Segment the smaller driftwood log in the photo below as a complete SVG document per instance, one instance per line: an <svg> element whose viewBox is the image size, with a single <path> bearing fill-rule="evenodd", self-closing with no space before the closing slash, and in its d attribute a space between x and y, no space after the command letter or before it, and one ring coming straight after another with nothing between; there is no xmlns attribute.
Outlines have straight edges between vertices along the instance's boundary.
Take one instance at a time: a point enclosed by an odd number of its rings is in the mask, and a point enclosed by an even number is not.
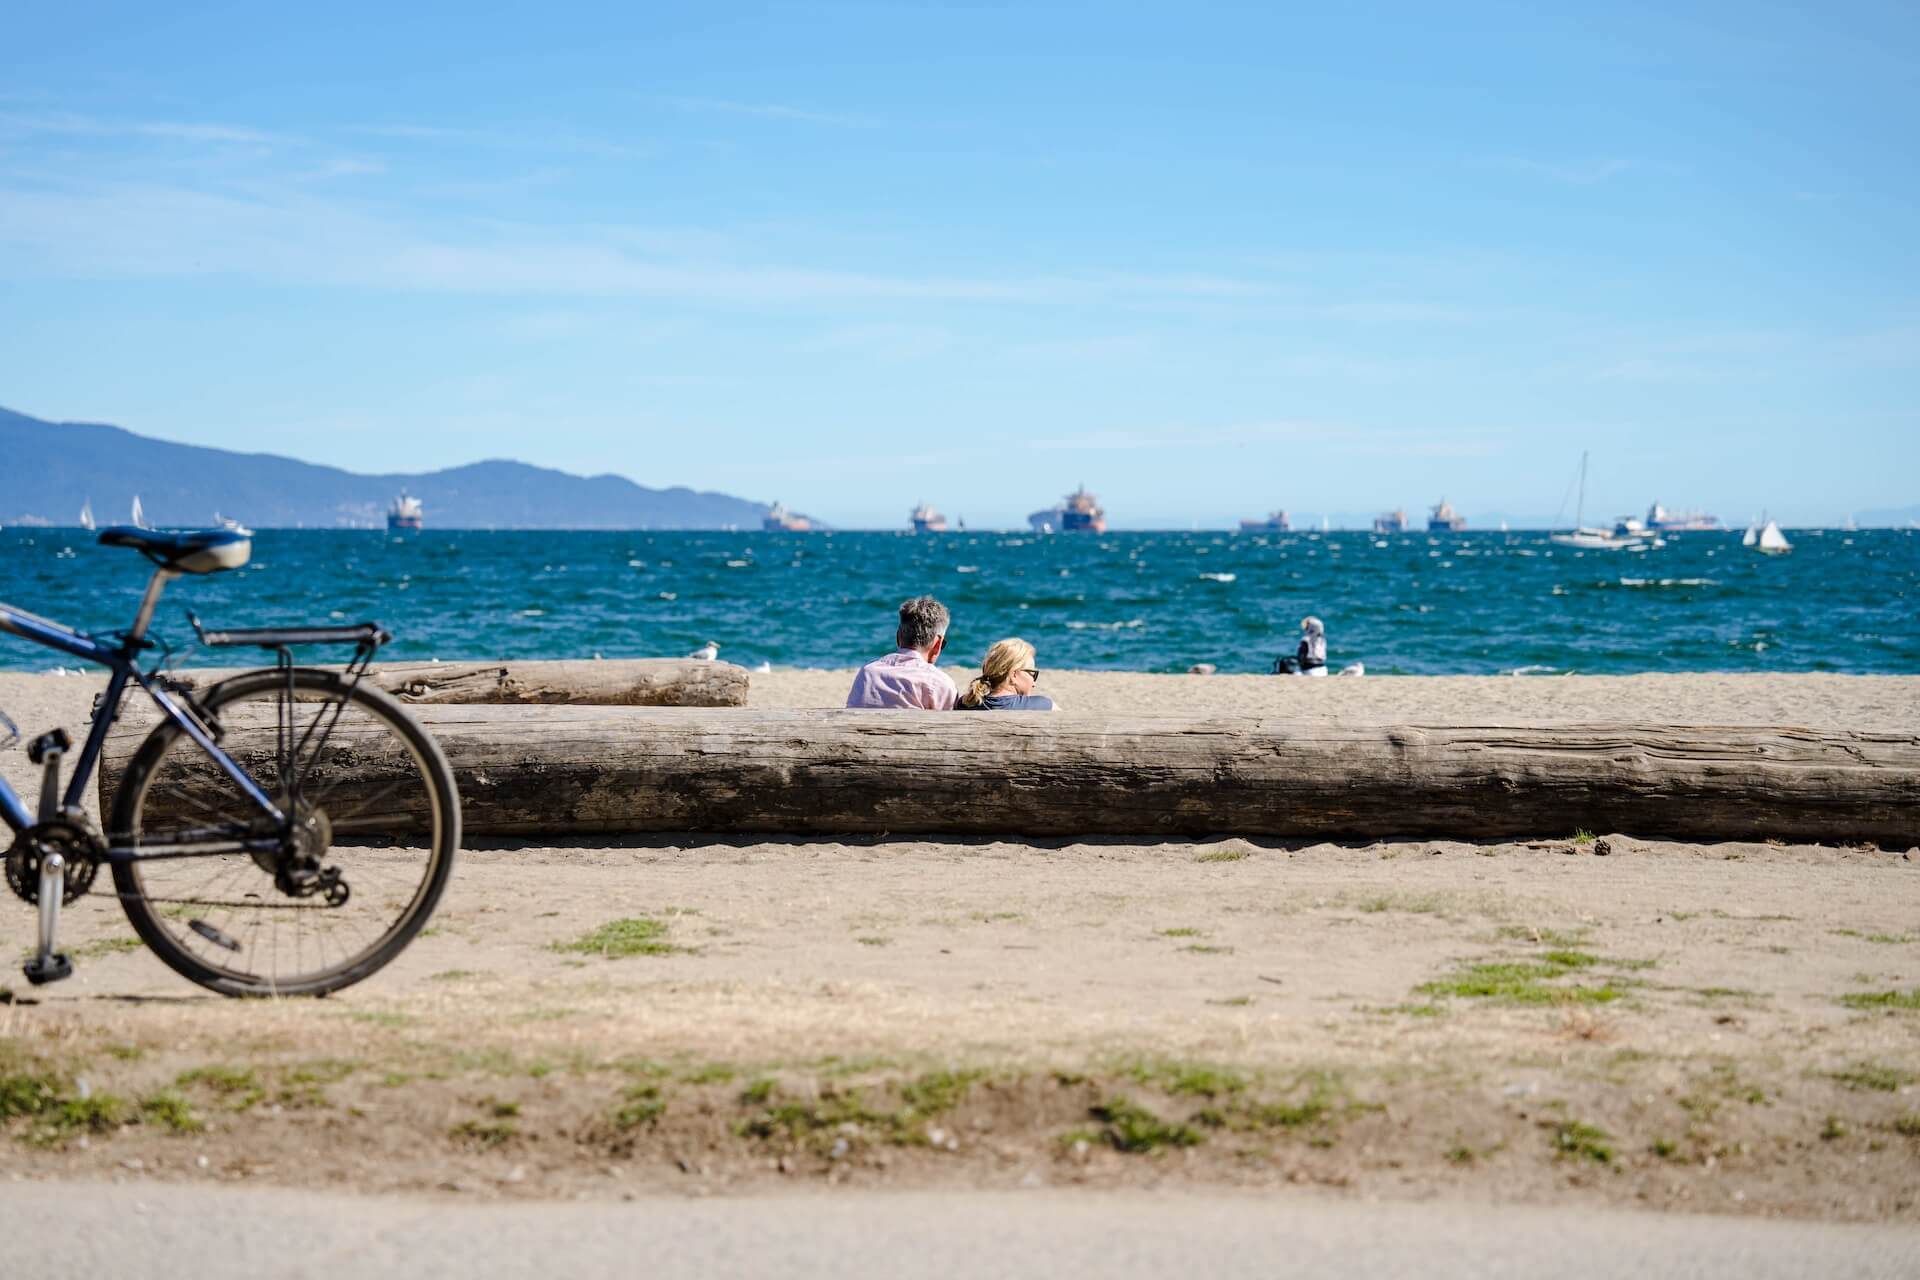
<svg viewBox="0 0 1920 1280"><path fill-rule="evenodd" d="M1190 835L1225 834L1329 838L1431 837L1502 838L1571 834L1576 828L1708 840L1876 841L1904 848L1920 835L1920 736L1772 727L1681 727L1665 725L1385 726L1237 718L561 706L557 707L426 706L416 712L454 766L468 833L711 832ZM271 746L271 719L255 724L236 716L225 725L235 755ZM111 737L101 779L104 797L139 739L130 730ZM340 759L377 791L380 766L343 739ZM207 769L193 753L181 753L182 767Z"/></svg>
<svg viewBox="0 0 1920 1280"><path fill-rule="evenodd" d="M728 663L690 659L627 659L619 660L536 660L490 664L460 663L378 663L370 669L369 681L409 703L517 705L567 705L704 707L745 706L750 678L744 668ZM182 670L175 677L198 689L238 673L239 669Z"/></svg>

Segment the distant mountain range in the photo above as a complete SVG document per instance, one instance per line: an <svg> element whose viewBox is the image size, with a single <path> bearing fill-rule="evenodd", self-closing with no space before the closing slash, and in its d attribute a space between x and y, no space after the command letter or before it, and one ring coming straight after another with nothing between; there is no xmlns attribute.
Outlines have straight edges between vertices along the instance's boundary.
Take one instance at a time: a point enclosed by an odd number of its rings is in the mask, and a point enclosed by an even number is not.
<svg viewBox="0 0 1920 1280"><path fill-rule="evenodd" d="M685 487L650 489L618 475L583 477L512 461L486 461L430 473L365 475L270 454L250 454L165 442L109 425L47 422L0 407L0 524L77 525L83 503L91 502L98 524L126 523L134 496L139 495L147 521L155 526L198 527L210 525L216 512L254 527L381 527L389 504L403 489L423 501L429 528L717 529L731 527L758 529L769 504Z"/></svg>

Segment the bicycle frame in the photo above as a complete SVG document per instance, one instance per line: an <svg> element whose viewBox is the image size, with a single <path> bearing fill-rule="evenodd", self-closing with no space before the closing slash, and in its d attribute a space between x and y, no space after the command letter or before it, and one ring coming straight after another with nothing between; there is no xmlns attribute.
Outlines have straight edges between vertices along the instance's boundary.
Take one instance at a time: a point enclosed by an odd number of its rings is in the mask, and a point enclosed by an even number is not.
<svg viewBox="0 0 1920 1280"><path fill-rule="evenodd" d="M161 712L204 752L278 830L288 822L283 812L240 766L223 751L199 720L169 694L158 671L142 672L138 655L153 646L145 638L160 593L176 573L163 567L152 575L133 627L109 642L0 602L0 631L109 670L109 682L60 803L63 810L81 808L91 778L130 684L138 685ZM108 847L107 859L110 863L239 852L242 846L231 842L226 848L190 851L165 847L143 851L128 846ZM39 819L0 778L0 821L17 834L27 829Z"/></svg>

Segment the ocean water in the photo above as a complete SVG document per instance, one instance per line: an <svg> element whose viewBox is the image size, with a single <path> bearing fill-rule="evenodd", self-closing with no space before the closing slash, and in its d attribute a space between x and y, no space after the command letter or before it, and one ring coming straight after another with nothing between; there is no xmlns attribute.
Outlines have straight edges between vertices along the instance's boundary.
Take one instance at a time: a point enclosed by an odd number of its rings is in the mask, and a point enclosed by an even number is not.
<svg viewBox="0 0 1920 1280"><path fill-rule="evenodd" d="M385 532L267 530L256 536L253 562L243 570L173 584L154 628L187 664L245 664L254 654L196 652L183 609L224 627L377 619L397 635L389 658L481 659L681 656L712 639L726 659L750 665L846 667L890 649L900 599L931 592L952 608L951 660L975 664L992 640L1018 634L1037 644L1042 667L1178 672L1205 661L1225 672L1262 672L1296 644L1302 615L1325 619L1333 668L1359 661L1376 674L1606 673L1706 671L1920 673L1920 531L1789 531L1796 551L1775 559L1741 548L1735 535L1681 534L1647 553L1569 551L1535 532L1436 534L1154 532L1093 535L823 533ZM87 630L107 631L130 622L146 577L136 553L99 547L81 530L0 530L0 600ZM0 669L51 670L65 657L0 634Z"/></svg>

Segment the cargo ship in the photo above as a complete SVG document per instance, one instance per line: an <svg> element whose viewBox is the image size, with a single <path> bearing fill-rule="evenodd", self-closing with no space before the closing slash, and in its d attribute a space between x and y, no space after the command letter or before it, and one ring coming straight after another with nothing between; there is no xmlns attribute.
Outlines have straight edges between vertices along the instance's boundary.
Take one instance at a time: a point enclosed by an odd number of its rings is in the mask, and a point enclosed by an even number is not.
<svg viewBox="0 0 1920 1280"><path fill-rule="evenodd" d="M1059 529L1064 532L1089 532L1098 534L1106 531L1104 512L1097 500L1083 485L1065 499L1061 512Z"/></svg>
<svg viewBox="0 0 1920 1280"><path fill-rule="evenodd" d="M1408 531L1408 518L1403 508L1395 510L1375 517L1373 521L1373 532L1384 534L1403 533Z"/></svg>
<svg viewBox="0 0 1920 1280"><path fill-rule="evenodd" d="M1292 531L1292 527L1288 513L1284 510L1275 510L1263 519L1242 519L1238 524L1243 532L1273 531L1284 532Z"/></svg>
<svg viewBox="0 0 1920 1280"><path fill-rule="evenodd" d="M1427 525L1428 532L1455 532L1464 531L1467 527L1467 519L1461 515L1443 498L1431 511Z"/></svg>
<svg viewBox="0 0 1920 1280"><path fill-rule="evenodd" d="M402 494L395 498L387 514L387 527L389 531L421 531L424 526L424 507L422 501L409 495L403 490Z"/></svg>
<svg viewBox="0 0 1920 1280"><path fill-rule="evenodd" d="M922 501L910 514L910 520L913 531L917 533L944 532L949 528L946 517L930 505Z"/></svg>
<svg viewBox="0 0 1920 1280"><path fill-rule="evenodd" d="M1677 511L1668 509L1656 500L1649 508L1644 524L1655 533L1676 532L1720 532L1723 527L1717 516L1697 511Z"/></svg>
<svg viewBox="0 0 1920 1280"><path fill-rule="evenodd" d="M763 520L763 529L767 531L787 531L791 532L808 531L813 528L812 520L804 515L788 511L780 502L776 501L770 507Z"/></svg>

